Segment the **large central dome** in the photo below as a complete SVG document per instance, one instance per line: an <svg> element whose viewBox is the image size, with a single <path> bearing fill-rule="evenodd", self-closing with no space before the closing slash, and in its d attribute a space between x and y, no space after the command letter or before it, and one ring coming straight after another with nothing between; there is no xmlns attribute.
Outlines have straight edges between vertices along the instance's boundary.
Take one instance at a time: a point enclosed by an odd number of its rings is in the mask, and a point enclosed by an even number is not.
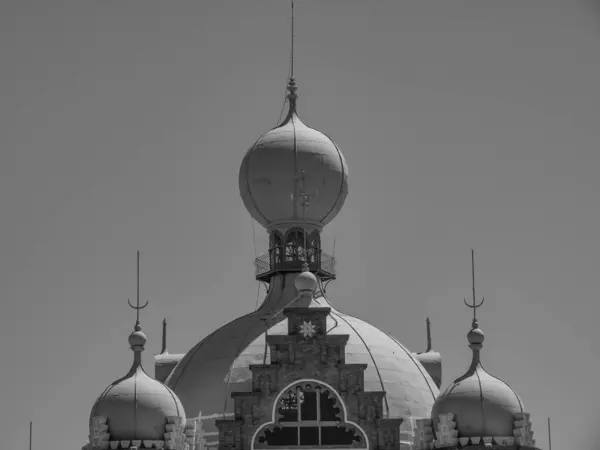
<svg viewBox="0 0 600 450"><path fill-rule="evenodd" d="M252 390L252 376L248 365L270 363L270 356L265 344L265 330L270 335L287 333L287 320L281 312L285 304L290 302L296 295L294 284L295 273L274 278L270 291L261 308L224 326L205 338L185 355L166 382L181 400L186 411L194 415L199 412L206 418L232 412L231 392ZM392 417L408 416L429 417L439 389L424 368L406 348L395 339L367 322L337 311L332 307L327 326L330 334L348 334L349 338L346 350L346 363L368 364L365 374L365 391L385 391L384 411ZM298 306L331 306L320 293L310 304ZM213 421L207 419L203 425L207 432L215 431Z"/></svg>

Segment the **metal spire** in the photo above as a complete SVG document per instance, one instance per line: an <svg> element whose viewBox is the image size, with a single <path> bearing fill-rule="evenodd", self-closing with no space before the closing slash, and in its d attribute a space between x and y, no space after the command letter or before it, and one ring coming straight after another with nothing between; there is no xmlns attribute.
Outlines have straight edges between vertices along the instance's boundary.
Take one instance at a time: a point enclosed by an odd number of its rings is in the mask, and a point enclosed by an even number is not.
<svg viewBox="0 0 600 450"><path fill-rule="evenodd" d="M478 326L477 321L476 309L481 306L482 306L484 302L484 298L482 298L481 302L477 305L475 290L475 279L474 256L474 251L472 248L472 290L473 296L471 304L467 303L466 299L463 300L466 306L473 309L473 328L476 328Z"/></svg>
<svg viewBox="0 0 600 450"><path fill-rule="evenodd" d="M291 50L290 65L291 63L290 72L290 76L292 80L294 76L294 21L294 0L291 0Z"/></svg>
<svg viewBox="0 0 600 450"><path fill-rule="evenodd" d="M148 301L142 306L140 306L140 287L139 289L140 281L139 283L140 277L140 263L139 265L140 257L140 253L138 250L137 255L137 299L136 306L132 305L129 298L128 303L131 308L136 310L136 320L135 329L139 331L140 327L139 314L141 309L143 309L148 306Z"/></svg>

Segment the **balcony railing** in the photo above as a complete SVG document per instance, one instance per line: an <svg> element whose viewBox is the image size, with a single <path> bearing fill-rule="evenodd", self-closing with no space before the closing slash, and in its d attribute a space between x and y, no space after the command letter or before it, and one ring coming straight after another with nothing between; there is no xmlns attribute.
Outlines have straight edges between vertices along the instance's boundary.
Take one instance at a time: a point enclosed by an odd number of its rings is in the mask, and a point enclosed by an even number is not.
<svg viewBox="0 0 600 450"><path fill-rule="evenodd" d="M284 256L277 255L275 258L273 251L270 252L255 259L255 275L258 280L267 281L274 273L281 272L288 272L301 271L304 263L304 259L302 255ZM320 276L323 281L335 279L335 263L336 261L334 257L322 251L317 251L309 260L309 269Z"/></svg>

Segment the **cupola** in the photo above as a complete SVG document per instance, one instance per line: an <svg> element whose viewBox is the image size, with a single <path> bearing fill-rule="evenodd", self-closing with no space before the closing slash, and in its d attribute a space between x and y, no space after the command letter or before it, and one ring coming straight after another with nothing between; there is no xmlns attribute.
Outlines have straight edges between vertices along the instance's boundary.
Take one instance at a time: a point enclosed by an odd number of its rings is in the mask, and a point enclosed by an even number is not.
<svg viewBox="0 0 600 450"><path fill-rule="evenodd" d="M242 161L239 173L239 189L244 205L254 220L266 228L269 234L269 253L256 259L256 279L269 283L275 274L289 272L301 272L303 263L308 263L310 271L320 276L323 282L335 278L335 259L322 251L320 235L322 228L334 219L344 204L348 191L348 170L346 162L338 146L325 134L304 124L297 115L297 87L293 75L289 80L287 98L289 109L285 119L273 129L263 134L247 152Z"/></svg>
<svg viewBox="0 0 600 450"><path fill-rule="evenodd" d="M505 382L487 372L481 362L480 353L484 339L484 333L479 327L478 321L474 318L472 328L466 336L472 351L472 359L470 367L465 374L454 381L437 399L432 410L432 418L436 419L440 415L448 413L454 414L458 432L458 437L490 437L513 436L515 425L515 414L524 412L522 401L516 392Z"/></svg>
<svg viewBox="0 0 600 450"><path fill-rule="evenodd" d="M505 382L485 370L481 361L481 351L485 336L479 325L476 313L478 307L482 305L484 300L477 304L475 294L474 271L474 256L472 252L473 284L473 299L472 304L464 303L473 310L472 328L466 336L472 353L472 361L466 373L454 381L436 400L432 408L430 425L422 421L418 425L421 436L426 436L428 426L434 439L433 443L436 448L452 448L485 445L490 446L495 445L522 448L533 448L535 444L528 414L524 411L523 404L518 394ZM416 445L417 449L429 448L430 443L425 440Z"/></svg>

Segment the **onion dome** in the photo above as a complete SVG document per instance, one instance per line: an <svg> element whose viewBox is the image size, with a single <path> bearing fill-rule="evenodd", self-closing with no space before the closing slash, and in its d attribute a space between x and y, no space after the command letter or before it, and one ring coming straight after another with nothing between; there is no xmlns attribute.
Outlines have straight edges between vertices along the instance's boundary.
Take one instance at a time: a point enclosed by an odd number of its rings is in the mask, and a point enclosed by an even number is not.
<svg viewBox="0 0 600 450"><path fill-rule="evenodd" d="M468 341L473 353L472 362L466 374L455 380L435 402L432 413L433 420L446 413L453 413L456 421L459 438L467 438L512 436L515 428L516 413L524 413L522 402L516 392L506 383L485 371L480 360L480 352L484 339L484 333L479 327L478 321L474 317L471 329L467 336Z"/></svg>
<svg viewBox="0 0 600 450"><path fill-rule="evenodd" d="M102 416L107 418L108 431L111 441L128 440L164 440L164 435L166 431L167 418L178 417L185 423L185 414L182 404L172 390L160 382L147 375L141 364L141 354L147 340L138 323L134 331L129 337L129 342L134 353L134 363L127 374L107 387L94 404L90 417L90 426L94 417Z"/></svg>
<svg viewBox="0 0 600 450"><path fill-rule="evenodd" d="M292 77L288 85L289 112L281 124L261 136L247 152L241 164L239 175L239 188L244 205L253 218L264 227L270 230L277 227L287 228L298 223L311 225L320 230L336 216L344 204L348 190L348 170L344 157L336 144L323 133L307 126L299 118L296 111L297 87ZM303 174L306 191L310 199L310 210L303 211L299 190L300 174Z"/></svg>

